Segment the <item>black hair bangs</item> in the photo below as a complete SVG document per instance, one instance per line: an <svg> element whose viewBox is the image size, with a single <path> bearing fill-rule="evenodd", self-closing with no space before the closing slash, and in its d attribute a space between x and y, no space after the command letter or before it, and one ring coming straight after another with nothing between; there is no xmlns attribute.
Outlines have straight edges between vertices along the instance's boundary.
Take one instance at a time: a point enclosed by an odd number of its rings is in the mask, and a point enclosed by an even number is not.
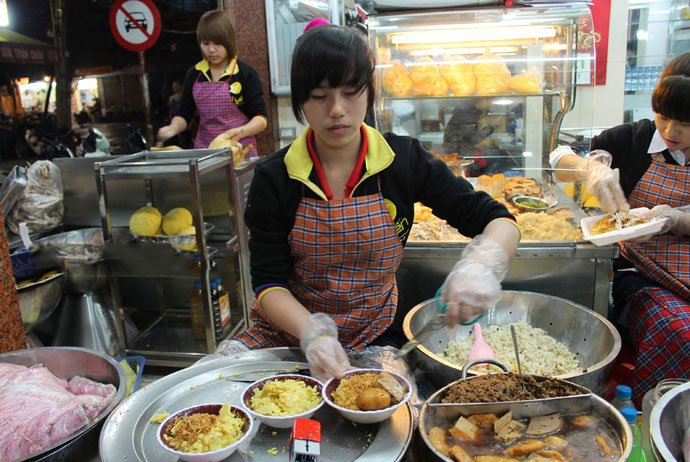
<svg viewBox="0 0 690 462"><path fill-rule="evenodd" d="M686 123L690 122L690 76L682 75L671 75L662 79L656 88L652 96L652 108L654 112L664 117Z"/></svg>
<svg viewBox="0 0 690 462"><path fill-rule="evenodd" d="M311 91L322 86L325 82L328 87L333 88L346 86L359 90L369 89L368 102L369 109L373 108L374 94L373 79L375 64L373 55L366 39L357 31L340 26L324 25L312 29L299 38L293 54L291 69L291 91L293 112L298 121L303 122L302 106L309 98Z"/></svg>

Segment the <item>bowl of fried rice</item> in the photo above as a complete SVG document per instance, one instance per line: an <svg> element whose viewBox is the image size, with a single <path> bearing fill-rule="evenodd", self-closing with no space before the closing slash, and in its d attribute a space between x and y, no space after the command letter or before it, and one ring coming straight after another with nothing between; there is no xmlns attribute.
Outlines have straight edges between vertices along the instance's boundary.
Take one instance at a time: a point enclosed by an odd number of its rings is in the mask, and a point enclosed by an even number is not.
<svg viewBox="0 0 690 462"><path fill-rule="evenodd" d="M384 421L394 414L396 410L410 399L412 388L410 382L402 375L380 369L357 369L346 372L343 377L330 379L323 387L323 397L327 404L338 411L345 418L356 423L371 424Z"/></svg>
<svg viewBox="0 0 690 462"><path fill-rule="evenodd" d="M253 421L249 414L241 408L227 404L215 403L209 403L185 408L169 416L161 425L157 434L157 440L161 447L171 454L182 460L190 462L217 462L227 458L253 434Z"/></svg>
<svg viewBox="0 0 690 462"><path fill-rule="evenodd" d="M278 428L291 428L296 418L310 418L323 404L322 393L322 384L318 380L308 376L296 374L282 374L265 378L254 382L245 389L242 398L243 405L252 416L267 426Z"/></svg>

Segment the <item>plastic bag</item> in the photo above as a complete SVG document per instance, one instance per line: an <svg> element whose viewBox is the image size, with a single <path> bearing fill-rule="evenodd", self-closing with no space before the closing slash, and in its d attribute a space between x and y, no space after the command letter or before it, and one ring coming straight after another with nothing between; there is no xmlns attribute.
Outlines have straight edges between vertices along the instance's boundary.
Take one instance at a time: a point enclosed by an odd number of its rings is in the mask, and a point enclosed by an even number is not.
<svg viewBox="0 0 690 462"><path fill-rule="evenodd" d="M36 233L52 230L61 224L64 210L63 205L63 191L59 169L55 164L49 161L37 161L30 166L27 171L27 186L6 220L8 228L15 234L19 234L19 223L25 222L30 232Z"/></svg>

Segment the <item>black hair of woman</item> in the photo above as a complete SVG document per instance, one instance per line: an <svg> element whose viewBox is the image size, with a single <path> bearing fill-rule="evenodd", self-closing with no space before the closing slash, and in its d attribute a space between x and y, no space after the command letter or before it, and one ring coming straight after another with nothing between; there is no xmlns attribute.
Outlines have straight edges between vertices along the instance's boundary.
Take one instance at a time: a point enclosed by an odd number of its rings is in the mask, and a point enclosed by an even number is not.
<svg viewBox="0 0 690 462"><path fill-rule="evenodd" d="M230 61L237 56L237 47L235 31L230 19L226 13L220 10L215 10L204 13L199 20L196 33L199 46L203 42L213 42L222 45L226 50Z"/></svg>
<svg viewBox="0 0 690 462"><path fill-rule="evenodd" d="M351 87L356 90L368 89L367 112L372 112L375 96L374 80L375 60L370 47L365 37L355 29L333 25L323 25L311 29L303 34L297 41L293 54L291 66L291 96L293 113L299 122L304 122L303 105L310 97L311 92L325 83L332 88L344 86Z"/></svg>
<svg viewBox="0 0 690 462"><path fill-rule="evenodd" d="M660 80L652 95L652 108L654 112L664 117L684 122L690 122L690 51L674 57L665 68L661 75Z"/></svg>

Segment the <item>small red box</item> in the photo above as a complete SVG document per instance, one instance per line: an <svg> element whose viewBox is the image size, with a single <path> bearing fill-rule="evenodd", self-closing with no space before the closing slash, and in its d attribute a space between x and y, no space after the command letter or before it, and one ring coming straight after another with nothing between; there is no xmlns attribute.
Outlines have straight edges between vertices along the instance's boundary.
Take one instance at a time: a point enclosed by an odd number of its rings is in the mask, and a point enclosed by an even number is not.
<svg viewBox="0 0 690 462"><path fill-rule="evenodd" d="M318 462L320 454L321 432L320 422L310 419L297 418L294 422L289 447L289 458L290 462Z"/></svg>

